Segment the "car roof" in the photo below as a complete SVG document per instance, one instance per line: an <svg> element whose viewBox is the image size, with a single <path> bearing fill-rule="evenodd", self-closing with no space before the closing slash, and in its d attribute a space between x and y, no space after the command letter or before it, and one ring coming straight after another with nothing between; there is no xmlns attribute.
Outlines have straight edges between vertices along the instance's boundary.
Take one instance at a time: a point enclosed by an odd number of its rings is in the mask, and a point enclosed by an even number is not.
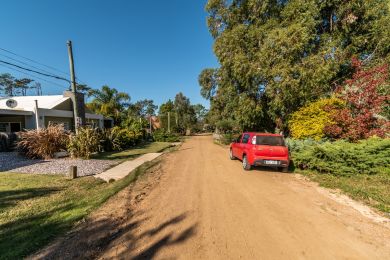
<svg viewBox="0 0 390 260"><path fill-rule="evenodd" d="M276 136L281 137L284 135L278 134L269 133L253 132L244 132L244 134L249 134L253 136L253 135L264 136Z"/></svg>

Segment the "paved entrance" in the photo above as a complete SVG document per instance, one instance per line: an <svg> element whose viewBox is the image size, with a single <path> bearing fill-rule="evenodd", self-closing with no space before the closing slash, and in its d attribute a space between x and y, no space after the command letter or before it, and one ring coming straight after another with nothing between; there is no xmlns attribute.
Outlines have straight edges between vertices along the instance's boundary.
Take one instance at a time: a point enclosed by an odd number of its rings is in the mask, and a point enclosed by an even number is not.
<svg viewBox="0 0 390 260"><path fill-rule="evenodd" d="M100 174L94 175L95 178L100 178L108 182L111 179L118 180L123 178L126 176L135 169L140 166L144 163L150 161L151 161L160 156L163 153L149 153L141 156L133 160L126 161Z"/></svg>

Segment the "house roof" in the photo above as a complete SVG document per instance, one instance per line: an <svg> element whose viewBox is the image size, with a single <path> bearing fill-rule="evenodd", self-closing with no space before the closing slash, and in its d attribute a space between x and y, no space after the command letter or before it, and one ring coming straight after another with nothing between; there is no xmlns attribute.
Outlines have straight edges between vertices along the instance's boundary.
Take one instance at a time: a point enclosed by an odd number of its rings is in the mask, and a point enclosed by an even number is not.
<svg viewBox="0 0 390 260"><path fill-rule="evenodd" d="M0 109L29 111L34 111L35 105L35 100L39 101L38 102L38 107L40 108L51 109L65 101L71 98L67 97L62 96L64 95L48 95L46 96L20 96L5 98L0 98ZM16 101L17 103L16 107L12 108L8 107L6 103L8 99L12 99Z"/></svg>

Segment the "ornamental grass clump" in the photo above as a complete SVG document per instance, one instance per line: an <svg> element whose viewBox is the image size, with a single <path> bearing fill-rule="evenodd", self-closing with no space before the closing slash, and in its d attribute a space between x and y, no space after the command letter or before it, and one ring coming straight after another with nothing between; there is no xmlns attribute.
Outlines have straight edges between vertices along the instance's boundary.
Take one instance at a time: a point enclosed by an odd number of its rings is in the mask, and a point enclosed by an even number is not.
<svg viewBox="0 0 390 260"><path fill-rule="evenodd" d="M100 149L100 145L101 135L100 130L88 127L83 127L78 129L77 134L71 135L69 139L68 147L68 151L73 158L78 158L89 159L92 154L98 152Z"/></svg>
<svg viewBox="0 0 390 260"><path fill-rule="evenodd" d="M64 130L63 125L50 125L46 128L44 128L37 130L29 130L19 133L19 140L17 145L19 152L23 154L27 157L33 159L48 159L53 158L56 152L65 151L69 140L69 132Z"/></svg>

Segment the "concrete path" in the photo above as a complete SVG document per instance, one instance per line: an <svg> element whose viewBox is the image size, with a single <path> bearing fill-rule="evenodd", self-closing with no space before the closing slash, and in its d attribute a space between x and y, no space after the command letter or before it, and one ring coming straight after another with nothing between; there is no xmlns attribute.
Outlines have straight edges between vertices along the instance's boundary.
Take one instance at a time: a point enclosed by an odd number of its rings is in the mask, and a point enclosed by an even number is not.
<svg viewBox="0 0 390 260"><path fill-rule="evenodd" d="M144 163L153 160L162 154L163 153L149 153L141 156L133 160L126 161L100 174L94 175L95 178L100 178L108 182L111 179L118 180L123 178L126 176L135 169Z"/></svg>

